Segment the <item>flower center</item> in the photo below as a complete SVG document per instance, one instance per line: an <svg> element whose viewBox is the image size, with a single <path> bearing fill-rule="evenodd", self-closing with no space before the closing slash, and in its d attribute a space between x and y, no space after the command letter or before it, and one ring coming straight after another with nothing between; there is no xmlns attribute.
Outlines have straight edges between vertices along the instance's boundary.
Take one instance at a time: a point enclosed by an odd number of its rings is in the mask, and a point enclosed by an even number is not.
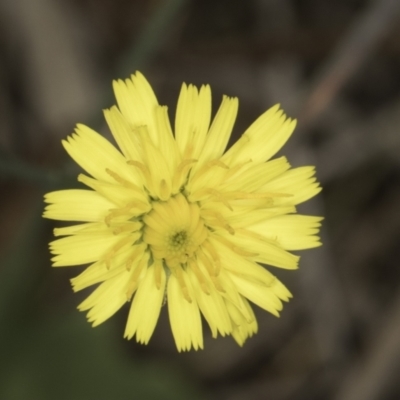
<svg viewBox="0 0 400 400"><path fill-rule="evenodd" d="M200 215L200 210L197 204L188 202L184 195L179 194L164 202L160 201L153 204L153 209L143 218L144 226L143 240L148 244L155 259L162 259L170 269L176 268L178 266L187 263L190 258L194 257L197 250L207 237L207 230Z"/></svg>
<svg viewBox="0 0 400 400"><path fill-rule="evenodd" d="M179 251L186 245L187 241L187 232L185 231L180 231L170 237L169 246L173 249Z"/></svg>

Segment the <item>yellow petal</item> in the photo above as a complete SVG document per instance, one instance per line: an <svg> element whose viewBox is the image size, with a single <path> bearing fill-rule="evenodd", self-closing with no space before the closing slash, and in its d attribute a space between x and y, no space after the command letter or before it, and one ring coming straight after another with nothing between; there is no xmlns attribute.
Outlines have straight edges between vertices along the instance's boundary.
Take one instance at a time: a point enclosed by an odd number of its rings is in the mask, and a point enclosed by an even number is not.
<svg viewBox="0 0 400 400"><path fill-rule="evenodd" d="M128 160L141 160L141 155L138 148L138 141L136 137L133 133L132 129L127 120L120 112L116 106L112 106L109 110L104 110L104 115L112 133L122 152Z"/></svg>
<svg viewBox="0 0 400 400"><path fill-rule="evenodd" d="M215 243L215 246L218 252L223 255L222 261L224 267L227 271L231 272L230 277L234 274L242 277L247 280L260 284L267 286L271 286L276 279L274 275L272 274L266 269L253 261L247 259L235 253L231 250L218 243Z"/></svg>
<svg viewBox="0 0 400 400"><path fill-rule="evenodd" d="M163 153L166 149L158 149L151 141L149 137L147 127L142 127L137 129L135 133L139 138L144 162L148 169L149 174L144 181L147 188L152 196L162 200L166 200L170 197L171 193L172 180L171 171L169 168Z"/></svg>
<svg viewBox="0 0 400 400"><path fill-rule="evenodd" d="M269 239L276 240L284 249L291 250L300 250L320 246L321 244L317 235L320 227L322 218L318 217L301 215L284 215L269 219L249 227L249 229L260 234Z"/></svg>
<svg viewBox="0 0 400 400"><path fill-rule="evenodd" d="M232 322L233 328L232 332L232 336L239 346L243 346L244 342L255 333L256 333L258 329L258 325L253 311L250 305L246 299L242 297L243 304L247 311L250 316L250 320L243 317L238 311L235 306L227 302L226 304L229 311Z"/></svg>
<svg viewBox="0 0 400 400"><path fill-rule="evenodd" d="M149 132L151 138L154 144L158 146L159 138L159 134L157 130L155 117L156 107L159 105L157 99L150 85L140 72L137 72L133 75L131 75L131 79L113 81L113 86L119 109L131 126L131 127L146 126Z"/></svg>
<svg viewBox="0 0 400 400"><path fill-rule="evenodd" d="M272 314L278 317L280 312L283 308L282 303L279 298L275 295L271 289L263 285L260 285L238 276L234 274L229 275L235 284L239 292L240 293L251 301Z"/></svg>
<svg viewBox="0 0 400 400"><path fill-rule="evenodd" d="M288 204L297 205L313 197L321 191L319 184L314 176L316 167L306 166L304 167L295 168L287 171L275 179L265 184L261 189L262 191L284 193L290 194L290 197L283 197L274 199L274 205L284 205Z"/></svg>
<svg viewBox="0 0 400 400"><path fill-rule="evenodd" d="M112 144L103 137L88 127L80 124L78 124L74 134L68 137L67 140L62 141L63 146L72 158L86 171L95 178L103 181L112 183L115 182L106 169L116 172L125 179L133 183L137 183L137 177L133 174L124 157Z"/></svg>
<svg viewBox="0 0 400 400"><path fill-rule="evenodd" d="M150 209L149 201L148 197L144 191L133 187L125 187L120 185L103 182L91 178L81 173L78 177L78 181L83 183L114 204L121 207L125 206L128 204L133 204L132 209L132 215L138 215Z"/></svg>
<svg viewBox="0 0 400 400"><path fill-rule="evenodd" d="M222 183L219 188L222 192L227 191L245 191L252 192L258 190L269 182L282 174L290 168L290 165L285 157L281 157L268 162L262 163L251 162L239 172Z"/></svg>
<svg viewBox="0 0 400 400"><path fill-rule="evenodd" d="M72 189L70 190L63 190L47 193L45 196L45 202L50 204L46 206L45 211L43 216L47 218L68 221L99 221L103 220L109 209L114 208L115 204L109 200L94 191L88 190Z"/></svg>
<svg viewBox="0 0 400 400"><path fill-rule="evenodd" d="M164 269L162 269L161 276L160 287L156 288L155 277L155 268L153 263L146 271L144 278L138 287L131 306L125 331L124 337L131 339L136 333L136 340L140 343L147 344L151 337L159 317L164 296L166 281L166 275Z"/></svg>
<svg viewBox="0 0 400 400"><path fill-rule="evenodd" d="M93 264L88 267L80 274L74 278L70 279L74 290L76 292L101 282L111 279L120 274L124 274L127 269L126 267L126 263L129 257L132 253L131 247L127 247L115 254L110 264L110 268L109 269L104 261L99 261Z"/></svg>
<svg viewBox="0 0 400 400"><path fill-rule="evenodd" d="M193 173L205 163L211 160L221 157L228 143L237 114L238 108L238 98L231 98L224 96L222 102L209 130L204 147L201 154L198 158L198 162L193 169Z"/></svg>
<svg viewBox="0 0 400 400"><path fill-rule="evenodd" d="M126 303L127 299L125 291L127 285L129 281L129 273L126 271L110 279L101 284L89 297L78 306L78 309L82 311L90 310L87 315L89 322L92 322L92 326L97 326L112 316L116 312Z"/></svg>
<svg viewBox="0 0 400 400"><path fill-rule="evenodd" d="M234 235L229 235L222 231L210 239L215 246L221 237L226 240L222 243L225 247L227 247L236 252L248 252L254 254L249 257L254 261L264 263L269 265L286 269L297 269L299 257L292 254L281 248L278 243L269 242L248 237L239 232Z"/></svg>
<svg viewBox="0 0 400 400"><path fill-rule="evenodd" d="M257 119L246 131L242 136L227 152L221 160L229 165L233 165L251 159L256 162L262 162L267 160L277 153L286 142L292 133L296 125L296 121L286 118L285 114L279 109L279 104L268 110Z"/></svg>
<svg viewBox="0 0 400 400"><path fill-rule="evenodd" d="M55 255L52 259L54 267L65 266L79 265L94 262L98 260L112 247L119 241L121 240L119 236L113 235L111 231L107 232L101 232L93 234L71 236L56 240L50 243L50 247L51 253Z"/></svg>
<svg viewBox="0 0 400 400"><path fill-rule="evenodd" d="M223 298L220 293L216 290L214 286L209 279L207 279L208 285L208 294L201 289L200 284L192 270L188 268L187 275L191 281L197 302L201 311L209 325L212 333L213 338L217 337L218 332L223 336L231 333L232 329L230 318ZM204 277L206 277L207 273L204 273Z"/></svg>
<svg viewBox="0 0 400 400"><path fill-rule="evenodd" d="M156 110L156 116L157 128L160 134L158 149L161 151L168 167L169 173L172 176L175 172L176 168L181 161L181 159L178 148L177 144L173 135L167 110L167 107L163 106L158 106Z"/></svg>
<svg viewBox="0 0 400 400"><path fill-rule="evenodd" d="M191 304L185 299L177 279L174 275L170 275L168 282L168 308L171 327L172 331L178 351L189 351L192 347L196 350L203 348L203 340L202 327L199 308L193 295ZM191 289L190 282L186 278L186 284L189 290Z"/></svg>
<svg viewBox="0 0 400 400"><path fill-rule="evenodd" d="M181 90L178 100L175 123L175 130L176 140L182 156L187 156L187 158L192 158L196 159L202 152L210 122L211 114L211 91L209 86L202 86L199 92L195 86L183 84Z"/></svg>

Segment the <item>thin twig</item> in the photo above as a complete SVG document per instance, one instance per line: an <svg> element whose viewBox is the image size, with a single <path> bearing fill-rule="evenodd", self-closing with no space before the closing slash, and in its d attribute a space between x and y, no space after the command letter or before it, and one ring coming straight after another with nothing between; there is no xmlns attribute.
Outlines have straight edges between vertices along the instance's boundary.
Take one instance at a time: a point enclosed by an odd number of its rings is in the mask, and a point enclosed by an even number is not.
<svg viewBox="0 0 400 400"><path fill-rule="evenodd" d="M118 75L124 76L131 73L138 68L144 68L145 66L157 52L165 42L165 38L168 37L167 33L172 25L181 9L187 1L185 0L164 0L166 1L161 1L159 6L151 17L138 38L134 38L131 50L126 52L126 56L122 58L117 69Z"/></svg>
<svg viewBox="0 0 400 400"><path fill-rule="evenodd" d="M163 44L168 30L172 24L181 8L185 4L186 0L168 0L161 1L159 6L147 23L139 37L134 43L130 51L128 51L126 57L122 57L116 72L122 76L132 73L136 68L142 67L150 60ZM0 154L0 176L11 177L15 179L20 179L35 183L44 186L55 187L62 186L62 182L67 179L64 172L54 171L32 166L21 160L9 157L5 157Z"/></svg>
<svg viewBox="0 0 400 400"><path fill-rule="evenodd" d="M301 118L300 122L303 129L318 119L318 118L335 98L340 90L352 77L360 67L364 64L366 60L375 50L386 34L398 19L400 11L400 2L397 0L375 0L365 11L351 27L349 32L344 37L330 57L323 66L315 81L312 85L301 112L299 114Z"/></svg>

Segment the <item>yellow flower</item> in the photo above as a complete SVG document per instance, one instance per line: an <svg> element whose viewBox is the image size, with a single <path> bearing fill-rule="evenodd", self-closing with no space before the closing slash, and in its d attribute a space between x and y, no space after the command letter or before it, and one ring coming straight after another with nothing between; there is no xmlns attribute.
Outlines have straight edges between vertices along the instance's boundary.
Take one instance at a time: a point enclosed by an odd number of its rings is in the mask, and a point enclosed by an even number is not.
<svg viewBox="0 0 400 400"><path fill-rule="evenodd" d="M138 342L147 344L152 336L163 304L167 302L172 331L178 351L203 348L202 315L210 327L213 337L231 335L240 346L257 331L257 322L249 301L277 316L282 309L282 301L287 301L292 295L277 278L260 264L287 269L297 269L299 257L288 251L320 246L318 235L321 218L296 214L296 205L316 195L320 190L312 167L291 168L285 156L270 160L289 138L296 122L287 118L277 105L260 116L231 148L226 149L238 108L238 99L225 97L211 124L211 88L207 85L198 89L192 85L183 84L177 106L174 134L171 127L166 107L159 105L151 86L139 72L129 79L114 81L114 90L118 105L105 110L105 117L120 151L104 138L84 125L78 125L75 131L63 144L67 152L90 176L80 174L78 180L89 188L55 191L45 195L46 207L43 217L65 221L76 221L80 224L55 229L54 236L66 236L50 243L54 267L91 264L71 282L75 291L101 283L78 308L87 312L87 319L96 326L108 319L127 302L131 302L125 333L126 338L136 337Z"/></svg>

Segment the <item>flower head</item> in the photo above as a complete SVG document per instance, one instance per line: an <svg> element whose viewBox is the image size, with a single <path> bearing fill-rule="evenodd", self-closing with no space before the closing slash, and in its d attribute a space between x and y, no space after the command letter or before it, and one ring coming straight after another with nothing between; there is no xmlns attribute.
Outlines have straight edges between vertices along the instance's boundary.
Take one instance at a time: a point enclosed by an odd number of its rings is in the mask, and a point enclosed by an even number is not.
<svg viewBox="0 0 400 400"><path fill-rule="evenodd" d="M321 218L296 214L296 205L316 195L321 190L314 177L314 167L291 168L285 157L269 160L283 146L295 127L295 122L287 118L277 105L260 116L231 148L226 149L238 108L238 99L224 97L216 115L211 123L211 91L209 85L199 88L183 84L177 105L174 134L171 127L166 107L158 104L155 94L143 75L137 73L125 81L114 81L114 89L118 105L105 110L105 117L120 150L100 135L84 125L78 125L74 133L63 142L66 151L89 175L80 174L78 178L88 189L62 190L46 194L45 217L58 220L79 222L71 226L55 229L54 235L63 237L50 243L54 267L91 264L71 282L75 291L99 284L78 308L87 312L88 319L95 327L109 318L127 302L131 303L124 336L147 344L154 330L163 304L167 302L172 331L178 351L203 348L202 315L210 327L213 337L231 335L240 346L257 331L257 322L250 301L278 317L283 302L292 296L284 285L261 264L288 269L297 269L299 257L288 251L310 248L320 245L318 234Z"/></svg>

